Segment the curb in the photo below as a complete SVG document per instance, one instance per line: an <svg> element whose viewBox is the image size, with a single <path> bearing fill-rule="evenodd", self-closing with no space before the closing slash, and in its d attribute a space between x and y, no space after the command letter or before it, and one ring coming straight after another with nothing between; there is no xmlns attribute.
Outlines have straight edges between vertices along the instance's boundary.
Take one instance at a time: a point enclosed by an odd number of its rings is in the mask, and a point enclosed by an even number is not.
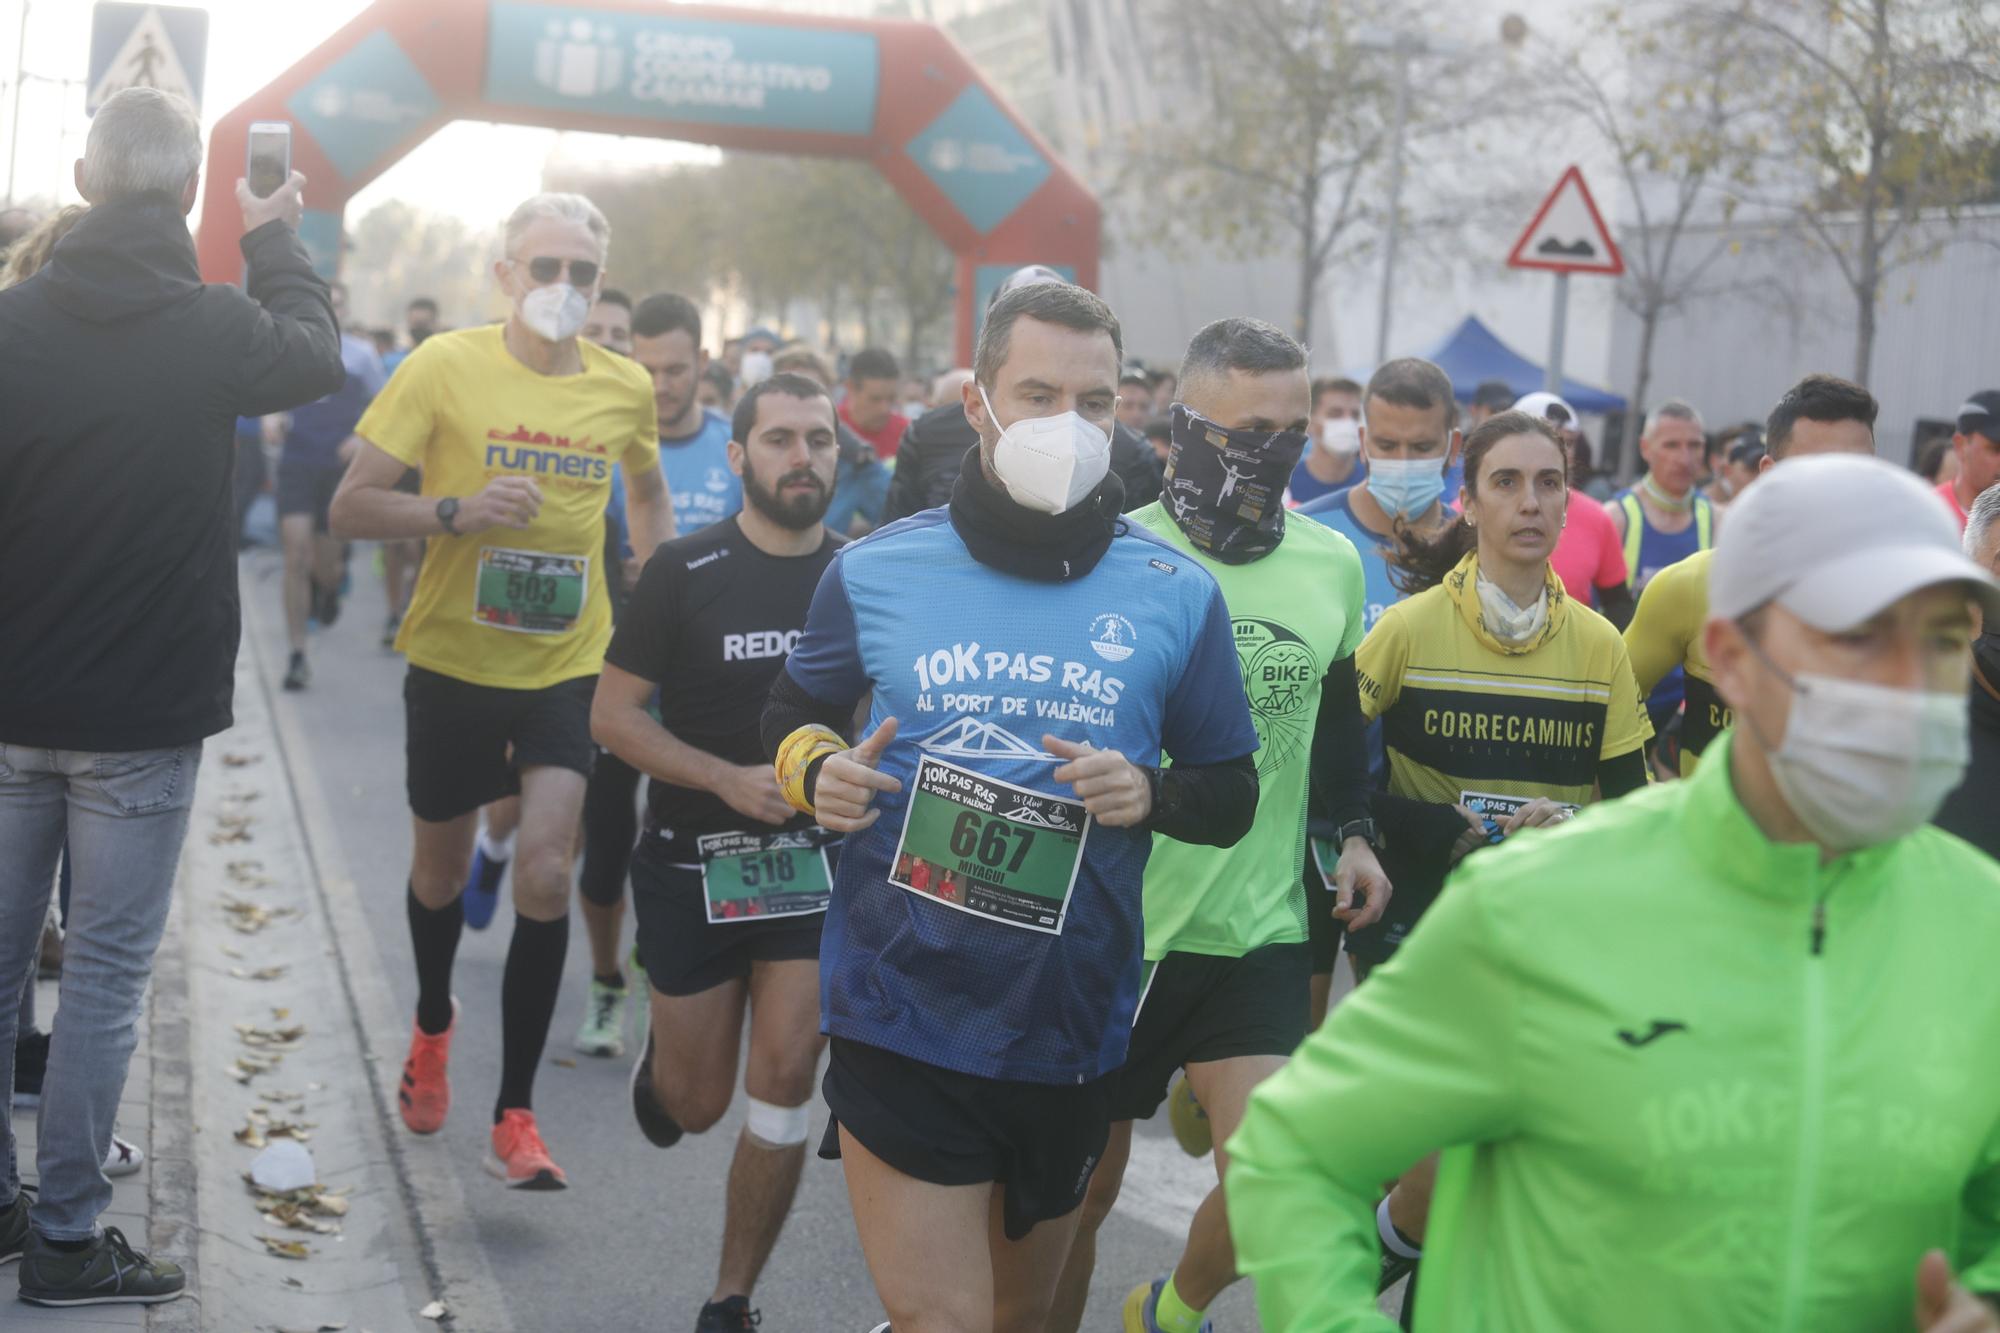
<svg viewBox="0 0 2000 1333"><path fill-rule="evenodd" d="M254 625L268 614L259 598L245 596L243 646L271 723L288 795L303 838L313 892L331 930L331 952L363 1056L363 1069L375 1104L381 1143L409 1215L425 1285L445 1302L448 1311L438 1326L488 1333L516 1333L488 1263L465 1219L471 1216L460 1181L446 1158L436 1153L412 1153L395 1102L408 1014L397 1009L380 955L342 855L337 832L312 767L301 760L308 748L294 716L272 690L275 668L263 657Z"/></svg>
<svg viewBox="0 0 2000 1333"><path fill-rule="evenodd" d="M182 924L187 901L180 888L188 863L184 844L173 906L153 965L149 1052L152 1067L149 1134L151 1181L148 1247L154 1255L180 1265L187 1276L187 1293L181 1299L148 1308L147 1328L159 1333L201 1333L202 1294L199 1243L198 1173L193 1129L191 1031L186 939Z"/></svg>

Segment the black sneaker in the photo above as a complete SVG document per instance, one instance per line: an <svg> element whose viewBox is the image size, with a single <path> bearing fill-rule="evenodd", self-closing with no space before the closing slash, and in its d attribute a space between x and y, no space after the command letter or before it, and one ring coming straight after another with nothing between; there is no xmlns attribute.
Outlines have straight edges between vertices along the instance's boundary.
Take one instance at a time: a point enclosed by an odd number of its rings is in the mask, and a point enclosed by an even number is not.
<svg viewBox="0 0 2000 1333"><path fill-rule="evenodd" d="M43 1032L35 1032L17 1038L14 1055L13 1105L18 1109L35 1109L39 1107L49 1052L50 1034Z"/></svg>
<svg viewBox="0 0 2000 1333"><path fill-rule="evenodd" d="M37 1235L30 1235L20 1270L20 1299L33 1304L55 1307L113 1304L155 1304L173 1300L184 1292L187 1278L178 1266L161 1261L151 1261L131 1248L120 1230L108 1226L93 1243L77 1251L57 1249Z"/></svg>
<svg viewBox="0 0 2000 1333"><path fill-rule="evenodd" d="M288 691L301 691L307 688L311 679L311 671L303 652L295 652L291 654L287 672L283 680L283 688Z"/></svg>
<svg viewBox="0 0 2000 1333"><path fill-rule="evenodd" d="M630 1085L634 1115L643 1134L656 1147L665 1148L673 1146L683 1137L683 1131L659 1102L654 1089L651 1070L654 1048L653 1034L649 1027L645 1048L633 1068Z"/></svg>
<svg viewBox="0 0 2000 1333"><path fill-rule="evenodd" d="M18 1260L25 1250L30 1230L29 1221L30 1197L24 1188L8 1208L0 1211L0 1266Z"/></svg>
<svg viewBox="0 0 2000 1333"><path fill-rule="evenodd" d="M341 609L340 593L338 589L323 589L315 585L312 599L313 617L323 629L331 628L338 620Z"/></svg>
<svg viewBox="0 0 2000 1333"><path fill-rule="evenodd" d="M738 1295L729 1297L720 1302L711 1302L704 1305L697 1323L695 1333L742 1333L761 1325L761 1313L750 1308L747 1297Z"/></svg>
<svg viewBox="0 0 2000 1333"><path fill-rule="evenodd" d="M381 642L381 646L385 649L393 649L399 633L402 619L399 615L391 613L386 620Z"/></svg>

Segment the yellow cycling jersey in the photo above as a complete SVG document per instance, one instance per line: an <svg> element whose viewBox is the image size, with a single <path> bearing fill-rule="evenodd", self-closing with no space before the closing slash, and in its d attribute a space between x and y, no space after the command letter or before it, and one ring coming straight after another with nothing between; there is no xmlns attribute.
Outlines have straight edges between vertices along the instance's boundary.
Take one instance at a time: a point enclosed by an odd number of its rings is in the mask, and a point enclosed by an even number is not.
<svg viewBox="0 0 2000 1333"><path fill-rule="evenodd" d="M1633 618L1623 637L1641 692L1649 692L1676 667L1685 668L1686 700L1681 732L1680 771L1684 777L1693 772L1703 751L1733 722L1733 715L1714 687L1703 644L1703 627L1707 618L1709 570L1714 552L1705 549L1658 572L1641 595Z"/></svg>
<svg viewBox="0 0 2000 1333"><path fill-rule="evenodd" d="M1554 572L1547 573L1548 621L1535 639L1520 648L1501 643L1484 626L1475 584L1476 555L1468 555L1439 585L1387 609L1358 651L1356 662L1364 714L1383 720L1391 793L1429 802L1458 804L1468 792L1584 804L1592 795L1600 762L1641 749L1652 732L1620 634L1596 612L1569 599Z"/></svg>

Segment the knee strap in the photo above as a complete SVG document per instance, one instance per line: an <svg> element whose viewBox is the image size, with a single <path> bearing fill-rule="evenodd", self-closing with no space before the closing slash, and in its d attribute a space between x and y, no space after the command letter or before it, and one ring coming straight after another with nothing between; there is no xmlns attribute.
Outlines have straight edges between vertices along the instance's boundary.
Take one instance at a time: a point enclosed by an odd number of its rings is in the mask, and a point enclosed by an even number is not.
<svg viewBox="0 0 2000 1333"><path fill-rule="evenodd" d="M763 1143L775 1148L784 1148L803 1144L809 1135L809 1105L782 1107L749 1097L746 1127L749 1133Z"/></svg>

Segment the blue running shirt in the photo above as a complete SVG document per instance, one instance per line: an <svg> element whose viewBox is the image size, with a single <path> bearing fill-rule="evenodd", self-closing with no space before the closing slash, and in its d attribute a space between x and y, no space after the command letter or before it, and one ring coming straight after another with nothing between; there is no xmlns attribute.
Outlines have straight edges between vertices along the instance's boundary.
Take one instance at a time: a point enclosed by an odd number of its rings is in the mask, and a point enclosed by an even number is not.
<svg viewBox="0 0 2000 1333"><path fill-rule="evenodd" d="M701 426L693 435L677 438L660 437L660 461L670 493L678 537L688 536L739 511L743 504L741 481L729 468L727 448L731 432L729 420L712 409L703 409Z"/></svg>
<svg viewBox="0 0 2000 1333"><path fill-rule="evenodd" d="M1041 744L1044 733L1119 751L1135 764L1211 765L1250 755L1257 747L1226 606L1215 582L1199 565L1132 524L1124 527L1091 573L1064 585L1030 581L982 565L970 554L942 508L908 518L841 550L819 584L805 630L785 668L805 692L830 705L849 705L874 692L868 731L894 716L900 728L880 767L903 783L902 792L876 794L877 822L846 840L821 941L822 1024L827 1032L980 1078L1077 1084L1122 1065L1137 1004L1143 943L1142 880L1152 834L1089 824L1058 932L975 913L945 892L923 893L891 883L892 872L925 881L944 867L912 869L900 856L913 793L919 759L941 760L997 785L1028 789L1015 808L1033 807L1036 793L1073 801ZM1037 838L1043 856L1062 828L1060 813L1052 831Z"/></svg>

